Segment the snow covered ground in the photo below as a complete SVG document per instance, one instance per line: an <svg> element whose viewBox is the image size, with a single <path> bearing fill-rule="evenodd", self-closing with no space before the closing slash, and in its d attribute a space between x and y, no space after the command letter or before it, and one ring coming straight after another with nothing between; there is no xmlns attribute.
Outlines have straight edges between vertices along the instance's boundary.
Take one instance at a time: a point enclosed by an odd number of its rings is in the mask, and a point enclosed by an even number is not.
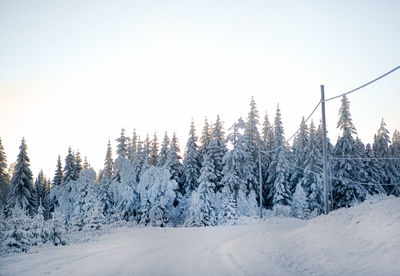
<svg viewBox="0 0 400 276"><path fill-rule="evenodd" d="M262 221L248 219L239 225L218 227L196 228L116 228L87 242L72 244L62 247L54 247L38 248L35 253L0 256L0 275L400 275L400 199L391 197L370 200L349 209L342 209L309 221L303 221L291 218L280 218L272 217Z"/></svg>

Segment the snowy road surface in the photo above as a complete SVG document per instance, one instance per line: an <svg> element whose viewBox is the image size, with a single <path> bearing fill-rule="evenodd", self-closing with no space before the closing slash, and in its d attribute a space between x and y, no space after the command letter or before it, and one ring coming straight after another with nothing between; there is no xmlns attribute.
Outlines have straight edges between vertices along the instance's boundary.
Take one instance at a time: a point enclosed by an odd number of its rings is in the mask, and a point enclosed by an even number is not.
<svg viewBox="0 0 400 276"><path fill-rule="evenodd" d="M261 222L255 222L245 225L203 228L119 228L88 242L60 247L40 248L34 253L4 256L0 257L0 275L376 275L399 275L400 267L400 199L391 199L376 202L367 202L350 209L337 211L310 221L303 221L287 218L274 218Z"/></svg>

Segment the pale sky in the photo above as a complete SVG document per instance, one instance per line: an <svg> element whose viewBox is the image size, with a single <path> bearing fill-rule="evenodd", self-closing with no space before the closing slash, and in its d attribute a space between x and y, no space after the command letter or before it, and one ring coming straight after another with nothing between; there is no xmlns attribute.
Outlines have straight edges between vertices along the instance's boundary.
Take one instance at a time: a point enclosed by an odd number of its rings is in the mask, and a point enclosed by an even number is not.
<svg viewBox="0 0 400 276"><path fill-rule="evenodd" d="M177 132L183 154L191 119L195 119L198 137L206 115L212 122L219 113L227 130L237 118L247 116L251 96L255 97L261 119L267 110L272 122L278 102L281 108L286 137L290 136L298 127L302 117L309 114L320 98L320 85L324 83L327 98L352 89L400 65L400 1L166 1L0 1L0 133L9 164L16 160L21 138L26 137L31 166L35 176L42 167L49 178L53 178L58 153L64 160L69 146L80 151L98 171L103 165L108 138L112 140L115 158L115 141L123 126L131 137L133 128L143 137L157 131L161 140L164 132ZM349 96L352 116L359 135L364 142L371 142L383 116L391 134L400 127L400 70L386 78ZM327 123L330 138L335 141L338 135L336 125L340 100L327 103ZM319 110L313 118L317 123L321 115Z"/></svg>

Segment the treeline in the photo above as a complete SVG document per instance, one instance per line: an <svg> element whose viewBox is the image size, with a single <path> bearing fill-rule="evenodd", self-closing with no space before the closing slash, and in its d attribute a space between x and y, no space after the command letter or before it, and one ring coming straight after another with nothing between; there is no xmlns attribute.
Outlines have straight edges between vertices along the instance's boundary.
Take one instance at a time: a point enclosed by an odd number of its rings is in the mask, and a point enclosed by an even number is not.
<svg viewBox="0 0 400 276"><path fill-rule="evenodd" d="M6 250L24 250L32 240L60 244L65 242L63 236L66 232L99 229L105 224L132 221L139 224L155 226L209 226L232 223L240 216L254 216L259 214L260 192L259 174L261 169L262 202L264 210L269 208L274 214L290 215L302 218L317 216L323 212L322 151L322 127L311 122L307 125L303 117L298 131L291 146L286 142L279 105L272 125L266 113L261 124L255 101L252 97L247 120L239 119L229 128L227 136L222 122L218 115L214 123L205 122L199 139L192 121L183 157L175 132L171 138L165 133L160 146L157 135L141 140L134 130L131 137L127 137L123 128L117 141L116 158L112 158L112 148L109 140L103 169L96 174L86 160L82 162L79 152L74 153L70 147L63 167L59 156L54 177L51 183L41 171L33 184L25 140L21 144L19 154L10 179L3 147L0 140L0 201L3 215L0 231L3 235L2 248ZM351 118L348 99L343 96L337 127L342 131L334 147L328 140L329 166L332 192L329 202L333 208L346 207L364 200L368 195L392 193L399 196L400 188L395 186L400 180L400 137L399 131L394 131L392 142L383 119L372 144L365 145L358 137Z"/></svg>

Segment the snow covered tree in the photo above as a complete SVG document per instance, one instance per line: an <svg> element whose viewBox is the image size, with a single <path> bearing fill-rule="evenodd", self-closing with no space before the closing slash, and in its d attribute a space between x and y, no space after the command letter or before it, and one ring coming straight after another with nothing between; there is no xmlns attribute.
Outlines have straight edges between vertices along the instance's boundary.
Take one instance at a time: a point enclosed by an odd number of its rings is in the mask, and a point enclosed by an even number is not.
<svg viewBox="0 0 400 276"><path fill-rule="evenodd" d="M65 221L65 217L61 212L56 210L56 211L52 213L52 217L48 222L49 236L49 240L56 246L61 245L65 245L66 243L66 232Z"/></svg>
<svg viewBox="0 0 400 276"><path fill-rule="evenodd" d="M346 96L343 96L342 103L339 113L340 117L337 126L342 131L342 135L338 139L334 151L334 156L341 159L333 160L333 170L336 178L341 180L334 180L334 198L336 206L339 207L351 206L355 202L364 200L367 192L364 186L357 183L361 177L359 168L363 167L362 160L356 159L360 157L356 149L356 142L352 135L357 133L352 121L349 109L349 102Z"/></svg>
<svg viewBox="0 0 400 276"><path fill-rule="evenodd" d="M284 131L282 124L280 109L278 104L275 117L274 126L274 149L276 149L274 152L273 159L269 166L269 171L267 180L267 184L270 188L268 192L266 207L272 207L276 205L283 205L285 206L290 204L291 197L291 193L289 185L289 177L290 169L288 164L289 158L289 151L285 144Z"/></svg>
<svg viewBox="0 0 400 276"><path fill-rule="evenodd" d="M64 169L63 174L62 186L63 185L64 185L72 180L76 180L76 170L75 166L76 164L74 155L72 152L72 151L71 147L69 147L67 156L66 156Z"/></svg>
<svg viewBox="0 0 400 276"><path fill-rule="evenodd" d="M6 230L4 234L2 245L1 247L7 252L27 252L31 244L31 238L29 230L31 223L31 218L27 214L25 209L21 209L19 205L14 205L16 206L10 209L10 215L6 221Z"/></svg>
<svg viewBox="0 0 400 276"><path fill-rule="evenodd" d="M83 226L82 230L86 231L97 230L101 229L106 223L106 219L103 213L103 208L101 203L94 188L89 186L88 192L84 200L83 211Z"/></svg>
<svg viewBox="0 0 400 276"><path fill-rule="evenodd" d="M292 194L290 190L289 183L289 177L288 156L289 154L287 149L284 145L279 151L278 156L277 154L277 159L271 162L271 167L274 168L274 174L271 174L270 177L273 177L274 181L272 182L272 186L269 194L269 198L271 199L272 204L274 208L279 205L282 206L286 206L290 205ZM268 180L271 181L271 179Z"/></svg>
<svg viewBox="0 0 400 276"><path fill-rule="evenodd" d="M60 186L62 184L63 178L63 171L62 169L61 158L59 154L58 156L56 169L53 180L53 185L56 186Z"/></svg>
<svg viewBox="0 0 400 276"><path fill-rule="evenodd" d="M207 116L205 119L204 126L202 132L202 136L200 137L200 141L199 152L201 156L204 156L206 154L211 138L212 130L208 122Z"/></svg>
<svg viewBox="0 0 400 276"><path fill-rule="evenodd" d="M158 164L158 142L157 133L155 132L152 140L151 143L149 158L149 161L150 165L155 166Z"/></svg>
<svg viewBox="0 0 400 276"><path fill-rule="evenodd" d="M398 178L400 177L400 173L394 165L393 160L386 159L391 157L389 149L390 140L389 136L389 132L386 127L384 120L382 119L380 127L377 134L374 137L373 149L374 153L377 158L386 158L381 160L382 166L380 170L382 179L384 184L396 183ZM389 194L395 186L384 186Z"/></svg>
<svg viewBox="0 0 400 276"><path fill-rule="evenodd" d="M169 149L170 140L169 139L167 132L165 132L165 133L162 145L161 146L159 157L157 165L158 167L162 167L164 166L166 161L167 161Z"/></svg>
<svg viewBox="0 0 400 276"><path fill-rule="evenodd" d="M44 215L45 211L41 204L40 204L38 208L37 214L33 217L31 225L29 230L31 239L31 244L35 245L39 244L43 244L47 242L48 241L50 232L47 224L45 220L44 219Z"/></svg>
<svg viewBox="0 0 400 276"><path fill-rule="evenodd" d="M116 139L117 143L117 157L127 158L129 153L128 147L129 145L129 137L126 137L125 134L125 130L126 129L122 128L120 137Z"/></svg>
<svg viewBox="0 0 400 276"><path fill-rule="evenodd" d="M208 147L205 154L202 155L203 159L208 153L213 160L216 178L216 190L222 190L222 184L221 182L222 178L223 162L223 158L227 150L225 143L225 139L224 135L223 124L220 118L217 114L217 118L212 130L211 139L208 144Z"/></svg>
<svg viewBox="0 0 400 276"><path fill-rule="evenodd" d="M298 168L293 168L290 178L291 186L291 192L293 192L297 189L297 185L302 179L304 175L304 170L300 168L304 168L307 155L309 135L307 125L303 116L300 126L299 131L294 139L292 148L293 158L294 163Z"/></svg>
<svg viewBox="0 0 400 276"><path fill-rule="evenodd" d="M190 129L189 136L186 146L186 152L185 157L183 162L181 184L182 182L182 186L181 193L184 194L189 194L193 191L197 189L198 185L198 180L200 173L200 166L201 168L200 160L200 156L197 145L197 138L195 132L195 128L193 120L192 120Z"/></svg>
<svg viewBox="0 0 400 276"><path fill-rule="evenodd" d="M218 216L218 220L219 224L235 224L235 223L238 218L238 216L237 197L235 197L234 193L229 186L225 186L222 190L222 196L223 204Z"/></svg>
<svg viewBox="0 0 400 276"><path fill-rule="evenodd" d="M74 157L75 161L75 173L74 180L78 179L79 177L79 175L83 168L82 165L82 161L79 150L78 150L75 155Z"/></svg>
<svg viewBox="0 0 400 276"><path fill-rule="evenodd" d="M366 182L369 183L381 183L385 182L383 181L381 172L383 165L381 160L379 159L375 159L377 158L370 144L366 145L365 153L365 157L367 158L364 163L365 164L365 168L367 175ZM386 194L386 192L383 187L384 186L378 185L374 185L372 184L365 187L368 191L368 193L372 195L377 194Z"/></svg>
<svg viewBox="0 0 400 276"><path fill-rule="evenodd" d="M102 177L100 181L100 194L99 192L100 208L102 209L102 213L107 216L111 213L114 204L113 199L110 188L112 183L112 179L114 167L112 156L112 150L110 141L108 141L107 150L104 164L104 168L102 171Z"/></svg>
<svg viewBox="0 0 400 276"><path fill-rule="evenodd" d="M266 111L264 119L262 132L263 146L263 152L261 157L262 159L263 191L263 205L266 206L267 201L267 197L269 190L266 185L265 185L269 175L269 167L273 157L274 153L274 152L271 151L274 149L274 130L272 125L270 124L267 112Z"/></svg>
<svg viewBox="0 0 400 276"><path fill-rule="evenodd" d="M7 197L10 190L9 176L7 170L6 155L2 144L1 137L0 140L0 212L5 206L7 201Z"/></svg>
<svg viewBox="0 0 400 276"><path fill-rule="evenodd" d="M303 219L307 217L309 213L308 203L307 201L306 194L300 182L296 185L295 193L293 194L293 198L291 204L291 209L292 215L298 218Z"/></svg>
<svg viewBox="0 0 400 276"><path fill-rule="evenodd" d="M313 121L312 121L310 125L309 132L309 138L306 147L306 157L304 163L304 168L303 176L301 180L301 184L307 197L307 201L310 211L317 215L321 214L323 210L322 200L323 198L320 177L322 173L322 156L319 150L318 145L318 139L317 135Z"/></svg>
<svg viewBox="0 0 400 276"><path fill-rule="evenodd" d="M137 141L138 139L135 128L133 131L133 134L129 144L128 155L128 159L132 161L130 162L133 162L133 159L135 154L137 150Z"/></svg>
<svg viewBox="0 0 400 276"><path fill-rule="evenodd" d="M35 181L35 185L34 186L36 191L35 193L37 206L42 205L45 203L47 194L47 180L43 172L43 170L41 170L38 175Z"/></svg>
<svg viewBox="0 0 400 276"><path fill-rule="evenodd" d="M181 158L179 154L180 150L178 143L178 140L175 133L174 133L172 138L171 143L169 150L167 159L163 167L169 171L171 179L177 181L175 182L179 183L182 171L182 165L180 162Z"/></svg>
<svg viewBox="0 0 400 276"><path fill-rule="evenodd" d="M251 158L247 161L252 163L249 165L252 169L251 173L252 177L249 177L248 180L247 187L249 191L255 191L259 192L259 169L258 165L259 151L259 146L261 150L265 147L262 143L260 134L258 130L259 120L259 115L256 106L253 96L250 103L250 110L248 115L244 132L245 141L246 145L246 150L249 151Z"/></svg>
<svg viewBox="0 0 400 276"><path fill-rule="evenodd" d="M140 179L141 176L146 169L150 166L148 156L148 149L141 140L140 142L139 140L136 154L132 164L133 171L135 182L135 183L139 183Z"/></svg>
<svg viewBox="0 0 400 276"><path fill-rule="evenodd" d="M168 170L152 166L146 170L142 176L137 188L139 195L140 193L141 206L139 211L140 213L140 224L162 227L171 226L172 222L173 205L175 198L175 191L178 187L177 182L170 177Z"/></svg>
<svg viewBox="0 0 400 276"><path fill-rule="evenodd" d="M213 160L211 158L210 154L206 154L204 158L199 179L199 185L198 189L194 192L191 198L191 203L189 209L189 215L185 222L185 226L211 226L215 225L217 221L216 208L214 204L215 200L215 184L216 178Z"/></svg>
<svg viewBox="0 0 400 276"><path fill-rule="evenodd" d="M390 151L390 156L393 158L400 158L400 132L396 130L395 130L393 135L392 142L389 149ZM400 181L400 160L397 159L392 161L392 171L394 171L398 172L397 183L399 183ZM400 185L398 185L392 189L391 194L393 191L393 194L399 196L400 194Z"/></svg>
<svg viewBox="0 0 400 276"><path fill-rule="evenodd" d="M35 192L32 181L32 173L30 169L30 160L27 154L27 148L24 137L19 148L20 149L14 171L11 181L11 189L8 197L6 210L9 215L9 211L15 207L27 210L29 215L33 216L36 212L37 204L35 194Z"/></svg>

